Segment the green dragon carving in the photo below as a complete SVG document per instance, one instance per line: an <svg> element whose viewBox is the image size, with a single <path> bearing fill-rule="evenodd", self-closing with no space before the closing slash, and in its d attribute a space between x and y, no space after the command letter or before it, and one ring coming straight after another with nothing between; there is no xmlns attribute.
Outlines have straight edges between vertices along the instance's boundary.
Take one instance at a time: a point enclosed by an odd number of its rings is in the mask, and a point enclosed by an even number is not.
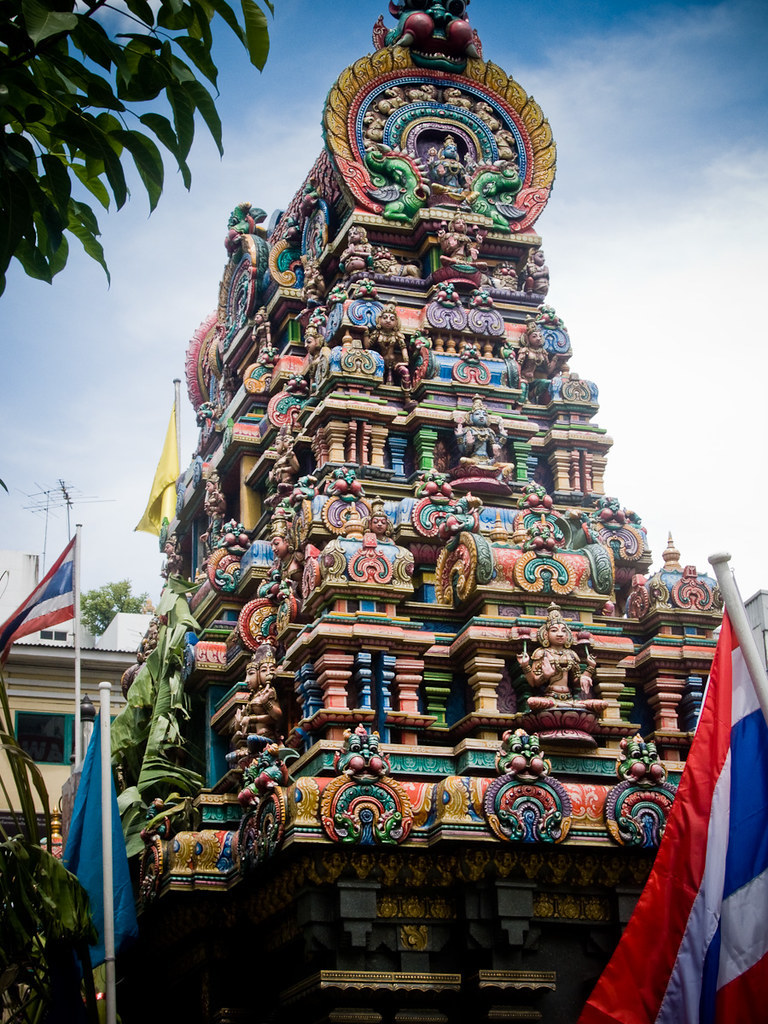
<svg viewBox="0 0 768 1024"><path fill-rule="evenodd" d="M365 163L371 173L371 178L374 188L368 190L369 196L384 204L383 215L385 219L409 223L426 202L430 191L409 161L381 146L370 150L365 155Z"/></svg>
<svg viewBox="0 0 768 1024"><path fill-rule="evenodd" d="M473 212L490 218L496 227L504 231L510 231L509 220L518 220L525 215L525 211L517 208L513 203L523 183L516 167L510 164L497 164L492 167L482 168L472 184L472 191L469 201Z"/></svg>

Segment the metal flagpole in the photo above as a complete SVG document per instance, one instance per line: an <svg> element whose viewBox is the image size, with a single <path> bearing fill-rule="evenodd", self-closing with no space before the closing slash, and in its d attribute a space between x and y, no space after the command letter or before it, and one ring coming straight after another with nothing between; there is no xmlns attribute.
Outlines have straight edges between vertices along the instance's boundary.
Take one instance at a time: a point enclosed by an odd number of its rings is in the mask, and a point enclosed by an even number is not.
<svg viewBox="0 0 768 1024"><path fill-rule="evenodd" d="M730 553L721 552L710 555L708 559L714 570L727 612L755 689L764 716L768 724L768 676L753 637L744 606L732 571L728 563L731 557Z"/></svg>
<svg viewBox="0 0 768 1024"><path fill-rule="evenodd" d="M106 984L106 1024L116 1024L116 991L114 914L112 825L111 735L110 701L111 683L99 682L100 704L102 838L102 858L105 960Z"/></svg>
<svg viewBox="0 0 768 1024"><path fill-rule="evenodd" d="M80 591L81 541L82 524L76 524L76 538L74 552L74 610L75 614L74 623L74 650L75 654L74 675L75 692L74 697L74 736L75 770L82 765L83 757L81 726L81 652L80 636L81 626Z"/></svg>
<svg viewBox="0 0 768 1024"><path fill-rule="evenodd" d="M178 377L173 380L174 388L174 403L177 449L178 466L180 471L182 466L181 459L181 412L180 391L181 381Z"/></svg>

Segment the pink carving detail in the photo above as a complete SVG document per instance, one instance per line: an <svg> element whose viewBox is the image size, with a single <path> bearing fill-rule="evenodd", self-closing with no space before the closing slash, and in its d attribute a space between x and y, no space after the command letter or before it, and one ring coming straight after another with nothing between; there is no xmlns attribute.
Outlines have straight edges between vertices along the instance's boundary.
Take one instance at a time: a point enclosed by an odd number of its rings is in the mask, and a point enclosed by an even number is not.
<svg viewBox="0 0 768 1024"><path fill-rule="evenodd" d="M510 222L510 227L513 232L517 233L527 230L536 220L542 211L548 200L550 192L550 188L523 188L515 199L515 206L528 212L522 220Z"/></svg>
<svg viewBox="0 0 768 1024"><path fill-rule="evenodd" d="M217 315L214 311L203 321L194 333L191 339L186 353L185 364L185 374L189 398L196 412L209 396L202 392L199 374L199 368L201 349L209 343L212 330L216 327L218 320Z"/></svg>
<svg viewBox="0 0 768 1024"><path fill-rule="evenodd" d="M384 207L370 199L365 189L373 187L370 177L364 167L337 155L335 159L341 173L348 187L362 207L375 213L380 213Z"/></svg>

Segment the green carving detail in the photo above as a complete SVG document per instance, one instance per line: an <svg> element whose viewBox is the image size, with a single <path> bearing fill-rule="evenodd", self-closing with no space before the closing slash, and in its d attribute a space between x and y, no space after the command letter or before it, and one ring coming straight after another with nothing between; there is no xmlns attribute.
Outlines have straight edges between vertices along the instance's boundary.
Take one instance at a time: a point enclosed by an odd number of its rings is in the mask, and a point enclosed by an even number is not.
<svg viewBox="0 0 768 1024"><path fill-rule="evenodd" d="M433 468L434 464L434 451L438 438L438 433L436 429L428 427L421 427L418 432L414 441L414 445L418 464L418 469L426 471Z"/></svg>

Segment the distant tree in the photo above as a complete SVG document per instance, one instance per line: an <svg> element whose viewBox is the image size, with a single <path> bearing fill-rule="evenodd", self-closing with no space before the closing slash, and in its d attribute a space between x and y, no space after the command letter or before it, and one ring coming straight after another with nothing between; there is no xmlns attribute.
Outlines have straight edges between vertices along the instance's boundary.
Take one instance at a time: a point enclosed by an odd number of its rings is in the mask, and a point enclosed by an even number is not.
<svg viewBox="0 0 768 1024"><path fill-rule="evenodd" d="M253 65L263 69L269 48L266 13L254 0L238 0L243 22L227 0L7 0L1 0L0 15L0 295L5 288L5 272L14 256L30 276L49 282L66 264L68 253L67 233L79 240L88 255L100 263L108 275L95 214L81 198L89 192L103 207L122 207L128 196L124 163L129 153L154 208L163 189L164 165L156 140L173 156L188 189L191 181L187 159L194 136L194 114L200 113L221 152L221 122L213 98L201 79L216 87L218 71L212 59L212 23L216 14L228 25L247 52ZM271 0L258 1L273 12Z"/></svg>
<svg viewBox="0 0 768 1024"><path fill-rule="evenodd" d="M81 621L96 636L102 635L111 621L118 612L140 613L148 599L148 594L134 595L131 592L132 583L127 578L119 581L109 583L83 593L81 597Z"/></svg>

